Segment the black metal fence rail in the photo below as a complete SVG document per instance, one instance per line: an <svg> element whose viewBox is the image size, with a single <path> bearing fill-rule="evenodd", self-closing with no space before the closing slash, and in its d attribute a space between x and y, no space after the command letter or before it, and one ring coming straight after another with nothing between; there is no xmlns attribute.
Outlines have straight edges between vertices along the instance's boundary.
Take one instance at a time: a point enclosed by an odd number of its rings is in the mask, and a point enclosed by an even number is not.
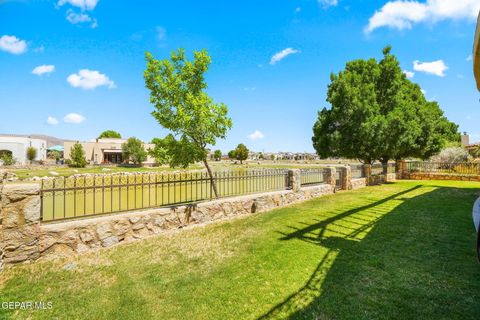
<svg viewBox="0 0 480 320"><path fill-rule="evenodd" d="M364 178L365 177L364 172L363 165L359 164L357 165L350 165L351 169L351 175L353 179L362 178Z"/></svg>
<svg viewBox="0 0 480 320"><path fill-rule="evenodd" d="M373 164L371 167L371 175L374 176L379 175L383 175L384 173L384 166L382 164L378 164L377 162L377 164Z"/></svg>
<svg viewBox="0 0 480 320"><path fill-rule="evenodd" d="M88 176L82 176L62 177L41 181L41 209L42 221L50 221L104 214L198 202L208 200L215 197L210 177L204 172L187 172L181 173L160 174L156 173ZM287 185L287 169L266 169L259 170L215 172L214 177L219 197L224 197L261 192L275 191L285 189Z"/></svg>
<svg viewBox="0 0 480 320"><path fill-rule="evenodd" d="M326 183L326 177L324 173L325 169L321 168L318 168L314 169L301 169L300 172L301 182L301 186L317 185L320 184Z"/></svg>
<svg viewBox="0 0 480 320"><path fill-rule="evenodd" d="M439 162L423 162L420 161L416 162L405 162L407 172L439 173L454 174L476 175L480 175L480 163L475 163L459 162L455 163Z"/></svg>

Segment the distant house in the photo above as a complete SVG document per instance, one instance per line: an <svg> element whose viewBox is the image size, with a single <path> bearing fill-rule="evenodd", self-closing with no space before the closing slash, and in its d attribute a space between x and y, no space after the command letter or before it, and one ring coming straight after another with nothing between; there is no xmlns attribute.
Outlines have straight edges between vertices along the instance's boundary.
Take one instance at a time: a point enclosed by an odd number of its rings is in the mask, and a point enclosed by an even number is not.
<svg viewBox="0 0 480 320"><path fill-rule="evenodd" d="M15 160L17 164L27 164L28 161L26 155L27 150L30 146L37 150L37 155L34 161L43 161L46 159L47 147L47 141L40 139L32 139L34 138L15 136L8 135L4 136L0 136L0 156L7 154L12 156Z"/></svg>
<svg viewBox="0 0 480 320"><path fill-rule="evenodd" d="M125 162L122 153L122 144L126 142L126 139L107 138L103 139L98 139L88 142L80 142L80 143L85 151L87 161L91 164L121 164ZM70 141L64 142L64 156L65 160L70 160L70 152L73 146L77 142ZM155 160L149 156L148 157L144 164L154 164ZM144 144L145 151L155 146L152 144Z"/></svg>

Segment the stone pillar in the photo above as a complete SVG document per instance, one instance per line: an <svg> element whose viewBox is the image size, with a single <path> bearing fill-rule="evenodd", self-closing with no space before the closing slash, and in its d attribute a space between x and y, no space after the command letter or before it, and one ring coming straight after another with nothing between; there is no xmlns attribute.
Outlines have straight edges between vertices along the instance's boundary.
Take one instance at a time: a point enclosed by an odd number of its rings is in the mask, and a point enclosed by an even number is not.
<svg viewBox="0 0 480 320"><path fill-rule="evenodd" d="M330 184L332 186L333 190L335 190L336 184L336 168L334 167L329 167L324 169L325 182L328 184Z"/></svg>
<svg viewBox="0 0 480 320"><path fill-rule="evenodd" d="M399 179L404 179L404 177L406 169L406 164L405 160L397 160L395 165L396 167L396 178Z"/></svg>
<svg viewBox="0 0 480 320"><path fill-rule="evenodd" d="M3 256L3 263L10 264L25 261L31 261L36 260L39 256L40 213L41 208L40 191L40 185L34 183L30 184L5 184L1 190L0 225L0 256Z"/></svg>
<svg viewBox="0 0 480 320"><path fill-rule="evenodd" d="M352 178L351 167L347 165L343 167L337 168L342 171L342 180L341 182L342 190L351 190L352 188L351 180Z"/></svg>
<svg viewBox="0 0 480 320"><path fill-rule="evenodd" d="M367 186L371 185L371 165L369 164L364 164L362 168L363 168L363 174L366 180L366 184Z"/></svg>
<svg viewBox="0 0 480 320"><path fill-rule="evenodd" d="M289 170L288 171L288 179L287 188L296 192L300 191L301 185L301 170L299 169L291 169Z"/></svg>

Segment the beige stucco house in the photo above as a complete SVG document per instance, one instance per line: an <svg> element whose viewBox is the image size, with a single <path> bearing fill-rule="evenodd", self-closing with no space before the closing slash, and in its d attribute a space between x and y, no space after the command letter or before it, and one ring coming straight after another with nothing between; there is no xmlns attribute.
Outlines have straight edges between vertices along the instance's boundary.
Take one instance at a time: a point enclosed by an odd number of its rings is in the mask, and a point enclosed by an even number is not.
<svg viewBox="0 0 480 320"><path fill-rule="evenodd" d="M120 164L125 162L122 155L122 144L128 140L124 139L107 138L105 139L98 139L88 142L80 142L84 149L87 161L91 164ZM73 146L77 142L69 141L64 143L64 154L65 160L70 160L70 152ZM144 165L153 165L156 161L151 157L149 155L147 159L144 163ZM155 146L152 144L144 144L145 151Z"/></svg>

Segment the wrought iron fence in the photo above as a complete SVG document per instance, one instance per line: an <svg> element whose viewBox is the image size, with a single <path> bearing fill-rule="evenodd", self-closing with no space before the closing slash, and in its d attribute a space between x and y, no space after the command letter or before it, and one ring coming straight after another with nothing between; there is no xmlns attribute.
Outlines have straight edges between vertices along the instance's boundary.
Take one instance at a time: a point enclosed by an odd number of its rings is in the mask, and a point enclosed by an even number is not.
<svg viewBox="0 0 480 320"><path fill-rule="evenodd" d="M351 169L351 175L353 179L359 178L363 178L365 177L363 167L363 165L359 164L357 165L350 165Z"/></svg>
<svg viewBox="0 0 480 320"><path fill-rule="evenodd" d="M336 170L336 177L335 189L337 190L341 190L342 188L342 182L344 178L344 171L338 168Z"/></svg>
<svg viewBox="0 0 480 320"><path fill-rule="evenodd" d="M384 168L382 164L376 163L378 164L373 164L371 167L371 175L374 176L379 175L383 175L384 173Z"/></svg>
<svg viewBox="0 0 480 320"><path fill-rule="evenodd" d="M455 174L476 175L480 175L480 163L474 163L460 162L456 163L440 162L423 162L419 161L417 162L406 162L406 168L407 172L413 172L436 173Z"/></svg>
<svg viewBox="0 0 480 320"><path fill-rule="evenodd" d="M324 173L325 169L321 168L316 168L314 169L301 169L301 186L316 185L326 183L326 178Z"/></svg>
<svg viewBox="0 0 480 320"><path fill-rule="evenodd" d="M136 174L122 174L62 177L41 181L41 209L42 221L50 221L104 214L198 202L215 198L210 178L206 172L186 172L163 174L154 173ZM287 169L265 169L257 170L215 172L214 177L219 197L224 197L261 192L281 190L285 189L287 185Z"/></svg>
<svg viewBox="0 0 480 320"><path fill-rule="evenodd" d="M386 173L388 174L395 173L396 171L396 167L395 163L389 163L385 165L384 165L380 163L376 163L371 166L371 175L373 176L382 175Z"/></svg>

